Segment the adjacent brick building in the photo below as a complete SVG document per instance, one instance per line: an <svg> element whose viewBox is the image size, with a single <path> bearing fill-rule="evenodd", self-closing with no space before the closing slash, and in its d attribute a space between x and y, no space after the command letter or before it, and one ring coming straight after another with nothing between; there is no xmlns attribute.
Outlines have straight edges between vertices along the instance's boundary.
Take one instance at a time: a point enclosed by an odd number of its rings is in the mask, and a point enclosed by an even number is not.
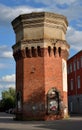
<svg viewBox="0 0 82 130"><path fill-rule="evenodd" d="M17 99L17 103L16 110L17 108L16 117L18 119L24 119L31 120L29 119L42 120L53 120L57 118L61 118L68 115L68 110L67 89L67 60L69 53L69 46L65 39L65 36L68 24L66 17L62 15L52 13L44 12L40 12L36 13L32 13L18 16L14 21L13 19L12 23L16 36L16 43L13 47L13 55L15 59L16 63L16 87Z"/></svg>
<svg viewBox="0 0 82 130"><path fill-rule="evenodd" d="M82 113L82 50L69 59L67 63L68 67L68 91L69 105L69 112L72 113Z"/></svg>

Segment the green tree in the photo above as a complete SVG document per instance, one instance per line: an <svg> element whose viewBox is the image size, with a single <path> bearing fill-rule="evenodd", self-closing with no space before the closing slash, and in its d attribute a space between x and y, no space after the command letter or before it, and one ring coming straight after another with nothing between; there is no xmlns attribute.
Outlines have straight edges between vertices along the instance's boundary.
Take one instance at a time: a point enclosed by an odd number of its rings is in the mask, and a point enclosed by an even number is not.
<svg viewBox="0 0 82 130"><path fill-rule="evenodd" d="M11 88L9 88L9 89L2 92L2 102L1 103L3 104L1 104L4 110L8 110L8 109L16 107L15 106L15 89Z"/></svg>

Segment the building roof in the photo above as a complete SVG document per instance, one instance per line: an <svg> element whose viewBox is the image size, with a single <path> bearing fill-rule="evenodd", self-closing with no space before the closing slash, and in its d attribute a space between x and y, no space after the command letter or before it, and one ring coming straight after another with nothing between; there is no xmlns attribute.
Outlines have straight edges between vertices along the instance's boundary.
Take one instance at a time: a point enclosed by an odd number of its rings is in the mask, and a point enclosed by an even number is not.
<svg viewBox="0 0 82 130"><path fill-rule="evenodd" d="M67 60L69 61L73 59L79 55L80 54L82 54L82 50L81 50L78 52L70 58Z"/></svg>

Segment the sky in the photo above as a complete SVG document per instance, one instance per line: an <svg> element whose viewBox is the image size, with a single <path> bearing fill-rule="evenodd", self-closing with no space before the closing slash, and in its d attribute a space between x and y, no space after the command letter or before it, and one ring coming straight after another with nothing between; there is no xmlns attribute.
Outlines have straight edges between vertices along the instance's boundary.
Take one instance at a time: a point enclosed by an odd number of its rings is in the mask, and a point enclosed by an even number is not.
<svg viewBox="0 0 82 130"><path fill-rule="evenodd" d="M10 87L11 87L15 88L15 63L12 52L12 45L16 44L15 43L15 34L12 27L11 22L12 20L21 14L24 14L33 12L44 11L56 13L66 16L69 24L66 35L66 39L67 41L70 45L70 57L72 56L82 49L82 11L82 0L0 0L0 99L1 97L1 92L8 89Z"/></svg>

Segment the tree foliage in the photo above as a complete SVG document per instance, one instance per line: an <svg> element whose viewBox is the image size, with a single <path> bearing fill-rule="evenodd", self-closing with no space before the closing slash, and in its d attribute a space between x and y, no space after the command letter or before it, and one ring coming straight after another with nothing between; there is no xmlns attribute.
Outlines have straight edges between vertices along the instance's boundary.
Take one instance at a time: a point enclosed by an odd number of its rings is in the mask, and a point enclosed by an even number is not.
<svg viewBox="0 0 82 130"><path fill-rule="evenodd" d="M0 105L2 109L3 107L3 110L7 110L11 108L14 108L15 106L15 89L11 88L9 88L9 89L2 92L2 99Z"/></svg>

